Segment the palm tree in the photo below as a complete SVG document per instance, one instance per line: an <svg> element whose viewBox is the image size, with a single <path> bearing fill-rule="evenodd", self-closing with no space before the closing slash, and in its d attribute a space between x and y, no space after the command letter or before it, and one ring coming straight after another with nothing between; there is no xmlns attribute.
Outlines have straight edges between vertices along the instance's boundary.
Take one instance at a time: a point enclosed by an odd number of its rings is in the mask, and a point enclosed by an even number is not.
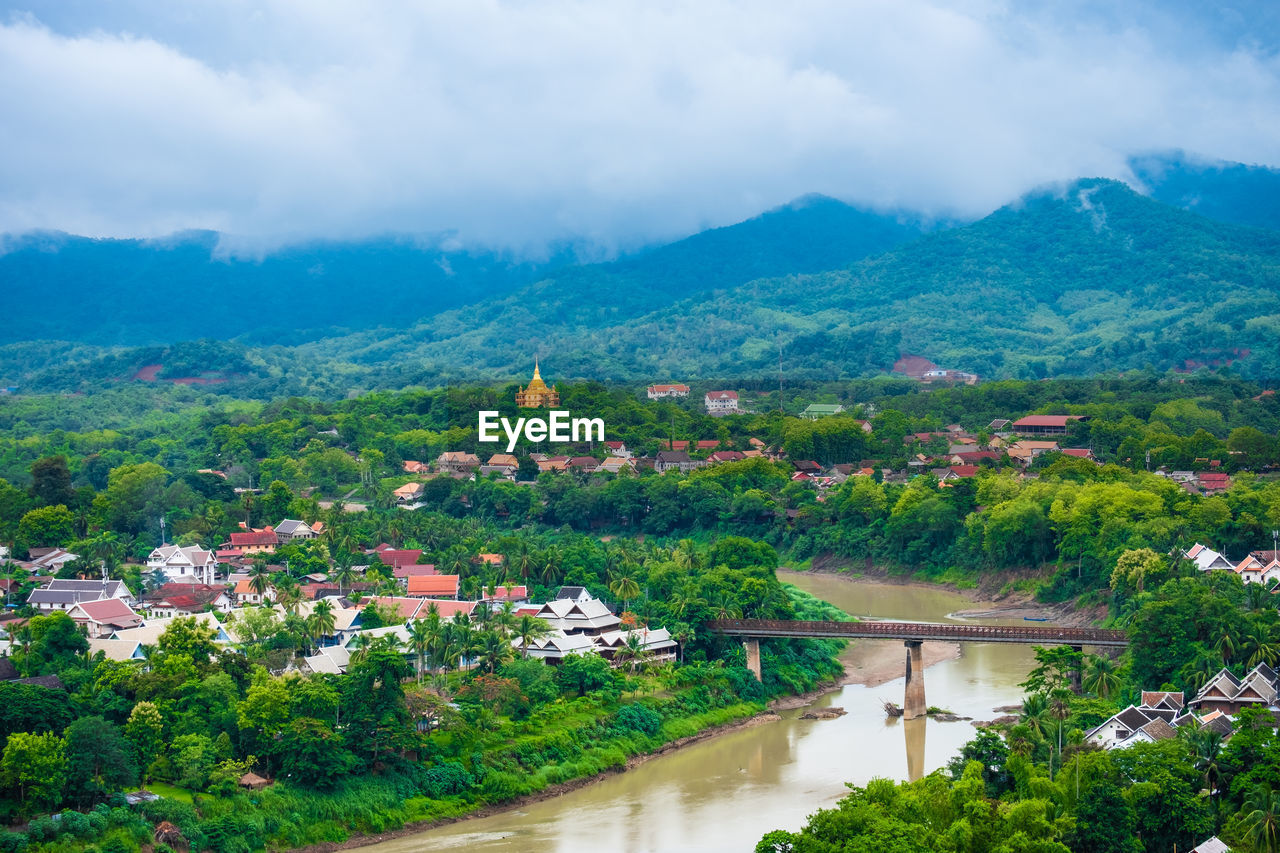
<svg viewBox="0 0 1280 853"><path fill-rule="evenodd" d="M522 657L527 658L529 646L531 642L552 632L546 621L527 613L520 616L514 627L516 635L520 641Z"/></svg>
<svg viewBox="0 0 1280 853"><path fill-rule="evenodd" d="M481 638L480 647L480 668L494 674L498 668L514 656L513 650L508 640L497 632L485 632Z"/></svg>
<svg viewBox="0 0 1280 853"><path fill-rule="evenodd" d="M1265 663L1269 666L1274 666L1278 657L1280 657L1280 648L1271 639L1265 628L1258 627L1247 638L1248 645L1253 651L1246 664L1251 668L1260 663ZM1251 589L1259 584L1249 584Z"/></svg>
<svg viewBox="0 0 1280 853"><path fill-rule="evenodd" d="M528 578L534 567L536 562L527 543L521 545L520 553L515 562L515 565L521 579L527 584Z"/></svg>
<svg viewBox="0 0 1280 853"><path fill-rule="evenodd" d="M541 567L538 578L548 587L555 586L561 578L560 568L563 558L561 550L556 546L550 546L541 553L539 560Z"/></svg>
<svg viewBox="0 0 1280 853"><path fill-rule="evenodd" d="M1074 693L1065 688L1059 688L1052 691L1049 698L1049 714L1056 722L1056 728L1058 740L1058 750L1059 762L1061 767L1062 747L1062 738L1065 722L1071 715L1071 701Z"/></svg>
<svg viewBox="0 0 1280 853"><path fill-rule="evenodd" d="M302 603L302 593L282 572L280 577L276 578L273 584L276 591L276 602L281 605L287 614L297 615Z"/></svg>
<svg viewBox="0 0 1280 853"><path fill-rule="evenodd" d="M1273 599L1271 594L1262 583L1250 583L1245 585L1245 596L1244 603L1248 610L1256 612L1272 606Z"/></svg>
<svg viewBox="0 0 1280 853"><path fill-rule="evenodd" d="M609 584L610 591L623 602L623 611L627 610L629 600L640 595L641 590L637 582L628 574L624 572L614 577Z"/></svg>
<svg viewBox="0 0 1280 853"><path fill-rule="evenodd" d="M311 614L308 618L313 634L319 639L333 635L336 624L336 618L329 600L321 600L315 604Z"/></svg>
<svg viewBox="0 0 1280 853"><path fill-rule="evenodd" d="M250 569L250 573L249 583L250 587L260 598L264 597L271 584L270 574L268 570L265 560L258 558L253 563Z"/></svg>
<svg viewBox="0 0 1280 853"><path fill-rule="evenodd" d="M1237 644L1233 635L1231 626L1225 624L1221 627L1222 632L1215 646L1219 654L1224 665L1229 665L1232 657L1234 656L1237 650Z"/></svg>
<svg viewBox="0 0 1280 853"><path fill-rule="evenodd" d="M1190 740L1195 760L1195 768L1204 774L1204 784L1216 809L1217 805L1216 794L1222 775L1219 759L1222 748L1222 735L1209 727L1190 731Z"/></svg>
<svg viewBox="0 0 1280 853"><path fill-rule="evenodd" d="M1026 725L1030 731L1038 737L1042 738L1046 734L1049 707L1046 697L1040 693L1032 693L1024 698L1021 711L1022 723Z"/></svg>
<svg viewBox="0 0 1280 853"><path fill-rule="evenodd" d="M1120 689L1122 682L1117 672L1117 667L1114 661L1107 657L1096 655L1090 655L1088 662L1086 675L1082 685L1085 690L1105 699L1109 699L1113 693Z"/></svg>
<svg viewBox="0 0 1280 853"><path fill-rule="evenodd" d="M409 647L417 659L417 681L421 685L425 658L432 645L434 639L431 625L424 619L414 619L409 622L407 626L409 637Z"/></svg>
<svg viewBox="0 0 1280 853"><path fill-rule="evenodd" d="M634 675L638 666L647 655L644 642L638 632L633 631L628 634L624 643L615 654L615 660L624 660L629 662L629 674Z"/></svg>
<svg viewBox="0 0 1280 853"><path fill-rule="evenodd" d="M1251 790L1244 803L1244 826L1248 831L1253 842L1255 850L1276 853L1280 850L1280 792L1274 792L1269 784L1263 783L1256 786Z"/></svg>
<svg viewBox="0 0 1280 853"><path fill-rule="evenodd" d="M349 586L355 581L357 574L351 566L339 566L334 573L332 579L338 583L340 596L344 594L345 587Z"/></svg>

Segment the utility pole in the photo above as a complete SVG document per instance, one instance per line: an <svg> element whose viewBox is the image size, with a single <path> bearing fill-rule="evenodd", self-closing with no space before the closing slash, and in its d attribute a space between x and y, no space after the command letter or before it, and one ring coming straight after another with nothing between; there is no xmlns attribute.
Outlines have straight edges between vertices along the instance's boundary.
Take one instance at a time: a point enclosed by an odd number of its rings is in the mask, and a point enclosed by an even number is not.
<svg viewBox="0 0 1280 853"><path fill-rule="evenodd" d="M166 540L165 533L166 523L165 516L162 514L160 521L161 542L160 545L162 547L166 544Z"/></svg>

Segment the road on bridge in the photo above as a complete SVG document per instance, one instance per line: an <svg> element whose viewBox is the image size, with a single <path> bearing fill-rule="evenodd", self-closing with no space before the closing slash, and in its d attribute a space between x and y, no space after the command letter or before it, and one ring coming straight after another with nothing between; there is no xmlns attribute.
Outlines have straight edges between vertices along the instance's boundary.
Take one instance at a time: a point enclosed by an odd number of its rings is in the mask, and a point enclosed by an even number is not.
<svg viewBox="0 0 1280 853"><path fill-rule="evenodd" d="M714 620L704 623L705 628L729 636L752 638L778 637L856 639L897 639L905 641L990 642L1053 645L1124 647L1128 644L1127 633L1120 631L1091 628L972 625L870 621L850 622L741 619L737 620Z"/></svg>

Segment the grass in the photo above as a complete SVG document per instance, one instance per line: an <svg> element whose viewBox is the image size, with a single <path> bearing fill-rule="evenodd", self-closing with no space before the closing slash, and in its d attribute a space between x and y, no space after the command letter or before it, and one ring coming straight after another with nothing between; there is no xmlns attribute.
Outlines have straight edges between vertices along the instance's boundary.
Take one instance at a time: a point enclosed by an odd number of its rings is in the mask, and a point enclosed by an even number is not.
<svg viewBox="0 0 1280 853"><path fill-rule="evenodd" d="M191 792L187 790L176 786L161 782L150 782L144 787L152 792L160 796L189 804L193 804L193 796Z"/></svg>

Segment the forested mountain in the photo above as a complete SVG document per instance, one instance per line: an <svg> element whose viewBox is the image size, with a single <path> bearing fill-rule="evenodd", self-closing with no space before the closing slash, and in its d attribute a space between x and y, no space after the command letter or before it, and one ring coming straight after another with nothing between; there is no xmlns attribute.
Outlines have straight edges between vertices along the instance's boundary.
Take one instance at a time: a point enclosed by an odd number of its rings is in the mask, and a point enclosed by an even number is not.
<svg viewBox="0 0 1280 853"><path fill-rule="evenodd" d="M888 370L901 352L923 355L940 364L989 376L1033 376L1149 366L1164 369L1236 362L1248 373L1277 375L1280 305L1280 232L1228 225L1147 198L1118 182L1096 179L1029 196L970 225L937 232L842 269L759 280L666 303L644 314L628 311L636 302L620 294L616 306L558 280L543 281L504 299L444 313L400 335L351 338L325 346L368 364L394 359L443 376L461 367L508 376L521 374L535 353L552 358L559 375L607 378L753 376L776 368L780 341L788 371L811 378L861 375Z"/></svg>
<svg viewBox="0 0 1280 853"><path fill-rule="evenodd" d="M1266 169L1197 167L1168 156L1147 162L1148 197L1119 182L1092 178L1031 194L974 223L929 231L905 218L868 212L816 195L748 220L603 264L515 263L490 255L451 254L402 242L300 247L255 262L217 259L212 234L161 244L59 237L12 240L0 263L9 344L0 348L0 382L37 390L73 389L108 380L212 378L251 395L305 393L331 397L362 389L521 378L539 355L557 378L726 380L774 375L780 358L792 378L831 379L885 373L904 352L989 378L1092 374L1100 370L1233 368L1255 377L1280 375L1280 230L1243 226L1221 220L1270 221L1263 198L1276 174ZM104 350L94 345L117 340L136 348Z"/></svg>
<svg viewBox="0 0 1280 853"><path fill-rule="evenodd" d="M257 345L287 345L375 327L401 328L445 310L498 297L547 275L545 287L593 296L596 305L655 307L670 299L718 287L731 287L756 278L837 268L915 237L920 228L815 195L733 226L711 230L608 263L578 264L567 248L542 261L517 261L496 253L449 250L436 243L402 237L352 242L320 242L284 247L256 258L231 256L220 250L216 232L191 232L163 240L100 240L46 233L7 238L0 246L0 301L6 317L7 340L58 340L96 344L159 344L203 338L238 339Z"/></svg>

